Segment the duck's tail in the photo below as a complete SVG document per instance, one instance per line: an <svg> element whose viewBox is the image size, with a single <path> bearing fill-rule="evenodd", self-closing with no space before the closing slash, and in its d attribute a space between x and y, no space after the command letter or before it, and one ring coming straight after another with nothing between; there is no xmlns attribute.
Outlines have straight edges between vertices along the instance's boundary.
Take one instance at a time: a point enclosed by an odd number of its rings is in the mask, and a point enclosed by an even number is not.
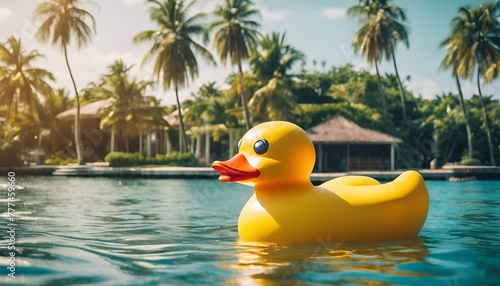
<svg viewBox="0 0 500 286"><path fill-rule="evenodd" d="M334 179L324 183L320 187L327 189L335 193L352 205L377 204L406 198L414 195L418 193L422 199L422 204L428 205L428 195L426 186L422 177L418 172L412 171L406 171L399 176L393 181L385 184L381 184L376 180L372 178L363 176L347 176Z"/></svg>
<svg viewBox="0 0 500 286"><path fill-rule="evenodd" d="M362 229L359 234L359 241L364 235L369 235L371 240L378 240L402 238L409 238L417 235L423 226L427 216L429 204L429 197L425 183L421 175L414 171L406 171L393 181L386 184L381 184L372 178L356 176L349 176L333 180L325 183L321 187L328 189L337 195L347 203L346 213L349 213L351 220Z"/></svg>

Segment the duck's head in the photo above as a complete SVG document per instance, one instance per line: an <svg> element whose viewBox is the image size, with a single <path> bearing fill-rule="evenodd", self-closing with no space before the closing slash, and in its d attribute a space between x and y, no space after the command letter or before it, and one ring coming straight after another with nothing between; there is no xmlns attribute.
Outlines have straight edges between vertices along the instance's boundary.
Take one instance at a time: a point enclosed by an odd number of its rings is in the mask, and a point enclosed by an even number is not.
<svg viewBox="0 0 500 286"><path fill-rule="evenodd" d="M281 184L293 182L310 182L310 175L314 166L315 158L315 152L313 144L305 131L296 125L288 122L280 121L273 121L260 124L248 131L238 143L238 154L229 160L224 162L217 161L212 164L213 169L222 175L218 179L223 182L235 182L250 183L253 185Z"/></svg>

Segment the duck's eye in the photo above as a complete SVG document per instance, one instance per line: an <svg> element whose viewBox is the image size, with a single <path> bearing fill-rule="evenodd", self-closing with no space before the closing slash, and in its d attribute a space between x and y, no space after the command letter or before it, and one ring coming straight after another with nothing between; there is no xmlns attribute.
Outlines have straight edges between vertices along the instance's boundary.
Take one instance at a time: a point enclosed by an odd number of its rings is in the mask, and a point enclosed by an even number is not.
<svg viewBox="0 0 500 286"><path fill-rule="evenodd" d="M262 140L259 140L254 144L254 148L255 152L259 155L263 155L264 154L268 151L269 147L269 142L265 139L260 139Z"/></svg>
<svg viewBox="0 0 500 286"><path fill-rule="evenodd" d="M237 145L238 150L238 152L241 146L242 140L240 139Z"/></svg>

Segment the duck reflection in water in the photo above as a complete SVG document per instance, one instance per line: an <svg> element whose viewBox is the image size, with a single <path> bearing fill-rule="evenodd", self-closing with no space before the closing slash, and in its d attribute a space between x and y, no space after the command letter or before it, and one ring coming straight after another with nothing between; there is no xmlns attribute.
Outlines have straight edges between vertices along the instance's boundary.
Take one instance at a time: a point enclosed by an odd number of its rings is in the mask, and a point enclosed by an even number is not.
<svg viewBox="0 0 500 286"><path fill-rule="evenodd" d="M408 277L427 276L421 269L412 271L411 266L399 267L404 264L419 263L428 263L425 257L429 254L429 249L424 243L424 238L417 237L410 239L362 243L330 243L321 239L315 244L288 244L254 243L239 241L240 250L236 263L224 264L223 268L236 271L243 275L230 278L226 284L231 285L299 285L306 282L318 282L316 278L321 277L321 282L334 283L352 283L364 285L371 285L382 281L370 278L374 276L393 276Z"/></svg>

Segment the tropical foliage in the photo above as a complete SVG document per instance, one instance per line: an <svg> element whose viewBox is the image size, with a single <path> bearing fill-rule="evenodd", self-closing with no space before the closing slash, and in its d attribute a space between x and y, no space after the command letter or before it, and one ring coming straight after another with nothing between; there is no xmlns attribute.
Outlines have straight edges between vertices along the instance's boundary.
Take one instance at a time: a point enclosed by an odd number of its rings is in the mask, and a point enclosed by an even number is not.
<svg viewBox="0 0 500 286"><path fill-rule="evenodd" d="M52 89L47 81L55 81L54 76L46 70L32 66L35 61L43 56L36 50L26 53L23 49L20 39L15 39L12 35L6 42L0 44L0 61L2 64L0 67L0 105L6 107L6 121L10 116L13 105L17 115L19 105L23 104L27 112L36 112L40 105L39 95L48 96L53 92Z"/></svg>
<svg viewBox="0 0 500 286"><path fill-rule="evenodd" d="M260 87L254 94L249 103L252 108L253 112L255 118L261 120L288 120L292 119L294 110L296 105L295 97L291 90L291 86L292 82L291 77L287 74L296 63L305 59L305 55L285 42L285 33L281 35L278 33L274 32L259 41L262 50L253 54L249 61L253 73L257 79Z"/></svg>
<svg viewBox="0 0 500 286"><path fill-rule="evenodd" d="M495 166L495 159L488 115L481 89L481 77L490 82L497 74L497 67L500 60L500 23L498 19L500 9L499 2L494 2L482 4L476 8L460 7L459 14L452 22L453 26L452 34L440 45L448 49L448 54L442 64L442 68L447 68L452 67L459 91L461 97L460 85L459 87L458 76L470 79L473 75L475 69L476 75L479 98L481 103L484 119L484 123L488 140L488 144L490 157L490 164ZM469 156L471 156L472 151L470 135L469 136ZM467 121L467 114L465 109L463 109L464 116Z"/></svg>
<svg viewBox="0 0 500 286"><path fill-rule="evenodd" d="M210 52L200 44L192 39L196 36L203 36L206 38L207 30L198 22L205 14L199 13L193 16L189 14L194 1L187 4L182 0L168 0L161 2L153 0L147 1L156 5L150 9L151 20L158 25L159 30L147 30L139 33L133 39L134 42L153 42L153 45L144 57L143 63L155 57L153 72L159 82L161 77L164 87L167 88L173 87L175 91L180 125L179 132L179 145L182 153L187 151L187 142L184 123L182 117L182 112L178 94L178 87L188 86L189 76L193 79L198 75L198 66L195 53L197 53L209 61L214 62Z"/></svg>
<svg viewBox="0 0 500 286"><path fill-rule="evenodd" d="M132 67L126 65L122 60L118 60L108 67L108 74L103 75L100 86L95 90L103 98L109 98L109 105L102 110L103 118L100 123L101 130L106 126L110 126L116 134L120 134L125 143L125 152L129 152L129 136L137 134L143 130L151 130L156 127L168 124L163 118L164 111L159 105L159 101L153 96L145 96L146 88L152 85L152 82L138 81L135 79L130 79L128 72Z"/></svg>
<svg viewBox="0 0 500 286"><path fill-rule="evenodd" d="M226 128L239 128L239 123L238 116L239 109L235 107L237 101L235 97L232 98L225 95L228 91L224 92L217 87L215 82L209 82L209 83L202 85L197 93L192 95L193 99L186 100L184 103L185 108L189 110L186 115L187 120L191 126L200 126L205 123L218 124L222 124L226 126Z"/></svg>
<svg viewBox="0 0 500 286"><path fill-rule="evenodd" d="M74 88L76 103L75 126L75 144L77 157L79 164L84 164L83 155L83 148L81 135L80 116L80 105L78 92L68 59L67 48L72 39L77 41L78 47L82 47L90 42L93 30L95 33L95 22L93 16L87 11L78 7L82 1L78 0L51 0L40 3L36 8L33 15L34 20L43 20L35 35L40 42L47 42L51 37L53 45L60 45L64 53L66 63ZM90 21L90 27L87 22Z"/></svg>
<svg viewBox="0 0 500 286"><path fill-rule="evenodd" d="M37 149L42 149L48 154L53 154L57 152L64 153L66 158L72 155L66 150L71 140L70 136L71 132L71 128L56 118L57 114L72 107L72 103L64 89L60 89L53 92L47 93L43 101L33 110L12 115L7 122L9 128L5 129L0 129L0 155L2 153L0 165L4 162L9 162L10 166L15 165L22 164L21 156L27 157L30 150Z"/></svg>
<svg viewBox="0 0 500 286"><path fill-rule="evenodd" d="M179 118L179 151L188 151L186 132L199 147L202 140L210 141L210 155L222 158L234 153L237 140L251 125L268 120L287 120L307 129L340 114L364 127L384 132L400 138L403 142L397 150L396 168L426 168L435 157L440 165L449 162L464 164L494 164L500 160L500 104L491 93L482 89L484 84L496 80L500 73L500 25L498 20L499 2L484 3L476 7L461 7L453 21L451 33L440 45L447 51L440 68L451 71L457 85L457 93L442 93L429 100L415 95L402 83L412 81L409 75L402 81L397 70L395 48L399 42L409 46L405 12L388 0L364 0L350 8L348 13L359 20L361 26L354 36L353 45L356 52L365 56L368 62L375 65L376 74L350 65L326 67L326 61L312 59L314 70L305 69L306 56L287 41L285 32L260 35L258 22L259 10L249 0L220 0L208 24L202 14L195 14L194 3L180 0L148 0L150 16L157 28L141 32L133 38L133 42L147 42L151 45L142 62L152 61L155 82L139 80L131 76L131 67L120 59L111 63L103 75L79 91L73 85L77 100L70 99L69 91L51 86L54 79L49 71L35 67L35 61L44 56L35 51L24 51L20 39L10 37L0 45L0 165L9 166L23 163L31 149L43 149L48 155L47 164L64 164L74 162L70 126L56 115L75 106L106 100L108 104L101 111L100 127L104 133L111 129L125 145L118 144L120 152L109 153L105 160L113 166L158 165L196 165L199 158L188 152L174 152L170 155L145 156L136 152L135 140L129 144L128 139L139 137L139 147L143 142L140 134L169 129L163 115L177 110ZM33 17L43 20L36 36L42 41L48 41L61 46L71 75L66 47L73 41L80 46L89 43L94 30L92 14L77 7L84 2L76 0L49 0L38 5ZM198 56L214 63L213 58L200 41L208 42L209 30L218 59L224 64L228 61L238 68L222 82L208 81L182 103L179 98L178 89L186 86L199 75ZM156 97L147 95L156 88L156 81L162 88L175 90L176 106L162 107ZM461 90L461 81L472 79L477 85L477 95L465 99ZM380 74L377 66L384 58L394 63L394 74ZM156 144L170 146L165 135L156 137ZM206 130L210 131L208 140L200 137ZM246 60L249 67L245 72L242 65ZM78 115L74 125L79 129ZM79 156L80 163L87 160Z"/></svg>
<svg viewBox="0 0 500 286"><path fill-rule="evenodd" d="M394 66L402 104L402 120L405 121L406 117L406 101L404 89L401 82L397 68L394 48L399 41L403 42L407 47L409 46L408 35L405 27L403 23L406 19L403 9L395 5L390 4L388 0L367 0L358 2L360 3L348 9L348 14L353 17L358 17L361 27L354 36L353 45L357 53L366 55L367 61L375 64L377 74L379 82L379 88L383 110L386 112L386 107L385 96L379 73L377 62L381 61L384 54L388 60L392 58Z"/></svg>
<svg viewBox="0 0 500 286"><path fill-rule="evenodd" d="M224 0L222 5L219 5L213 13L218 19L210 25L210 30L217 30L214 37L214 46L217 50L220 60L224 65L229 57L232 65L237 65L238 67L240 78L238 89L241 97L241 102L243 109L243 116L245 121L246 129L250 129L250 117L247 102L244 75L242 67L242 61L248 59L255 50L257 45L258 28L260 27L259 23L253 20L251 17L260 16L260 12L252 6L251 0Z"/></svg>

